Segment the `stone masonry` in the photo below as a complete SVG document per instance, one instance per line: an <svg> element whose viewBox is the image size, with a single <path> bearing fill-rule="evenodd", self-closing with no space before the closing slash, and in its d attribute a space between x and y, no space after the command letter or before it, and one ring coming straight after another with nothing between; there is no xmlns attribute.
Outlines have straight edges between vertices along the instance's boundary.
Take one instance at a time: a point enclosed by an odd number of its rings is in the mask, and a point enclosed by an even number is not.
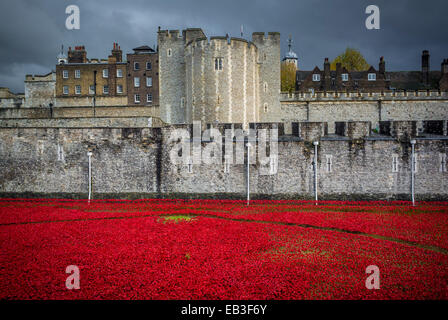
<svg viewBox="0 0 448 320"><path fill-rule="evenodd" d="M86 197L88 185L88 171L87 150L92 151L93 197L97 197L217 197L244 197L246 190L246 164L231 164L229 172L224 172L224 165L214 164L182 164L176 165L171 163L169 155L177 142L171 139L172 130L181 128L191 130L188 124L158 128L0 128L0 195L5 196L47 196ZM325 123L299 123L300 134L279 136L278 172L274 174L260 174L262 164L255 162L250 165L250 179L251 191L254 198L312 198L314 190L313 169L314 148L311 142L319 138L318 155L318 191L320 199L410 199L410 170L411 148L408 137L400 140L401 130L416 127L393 122L393 136L366 133L370 122L347 123L347 136L325 135ZM448 199L448 174L447 170L448 136L416 136L416 148L417 168L415 185L417 200L430 199ZM393 160L398 165L393 171Z"/></svg>

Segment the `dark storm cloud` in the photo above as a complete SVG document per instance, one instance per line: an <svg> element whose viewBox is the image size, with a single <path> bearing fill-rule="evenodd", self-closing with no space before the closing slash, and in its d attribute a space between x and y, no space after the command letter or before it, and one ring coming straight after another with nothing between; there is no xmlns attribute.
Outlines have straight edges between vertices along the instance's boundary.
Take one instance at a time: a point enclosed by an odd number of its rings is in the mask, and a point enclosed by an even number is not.
<svg viewBox="0 0 448 320"><path fill-rule="evenodd" d="M124 52L130 52L133 47L145 44L152 46L156 43L156 32L159 25L165 29L181 29L187 27L201 27L207 35L224 35L239 36L241 23L244 25L244 37L249 38L252 31L279 31L282 35L282 55L285 51L288 34L292 34L295 50L299 56L300 69L310 69L317 65L321 67L325 57L334 58L348 46L360 49L368 62L376 67L380 56L385 56L388 70L419 70L421 50L428 49L431 53L431 68L439 69L442 58L448 57L448 20L444 16L448 9L448 2L444 0L388 0L324 0L290 0L286 1L262 0L229 0L225 1L201 0L166 0L162 1L142 0L57 1L1 0L0 5L0 86L6 86L17 92L23 92L23 82L25 74L44 74L55 68L56 58L61 46L85 45L90 58L106 58L114 42L119 42ZM71 4L79 5L81 13L81 29L70 31L65 29L65 7ZM364 9L371 4L378 5L381 11L381 30L366 30Z"/></svg>

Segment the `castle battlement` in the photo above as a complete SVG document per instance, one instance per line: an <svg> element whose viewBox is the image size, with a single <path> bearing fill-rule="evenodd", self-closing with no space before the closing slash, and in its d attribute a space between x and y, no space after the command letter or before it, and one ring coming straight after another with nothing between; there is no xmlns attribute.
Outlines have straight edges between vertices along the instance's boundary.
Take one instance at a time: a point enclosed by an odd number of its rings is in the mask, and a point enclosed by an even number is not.
<svg viewBox="0 0 448 320"><path fill-rule="evenodd" d="M267 36L265 32L253 32L252 35L252 41L256 43L258 42L261 43L276 41L280 42L280 33L278 32L269 32L268 31Z"/></svg>
<svg viewBox="0 0 448 320"><path fill-rule="evenodd" d="M328 92L321 91L309 92L297 92L293 93L283 92L280 95L280 101L283 103L287 103L297 101L301 101L305 102L310 101L358 101L395 100L408 101L423 100L448 100L448 91L430 90L404 91L390 91L366 92L360 92L356 91L350 92L336 92L332 91Z"/></svg>
<svg viewBox="0 0 448 320"><path fill-rule="evenodd" d="M252 42L245 39L234 37L229 38L224 36L214 36L209 38L205 37L193 39L186 44L185 49L187 53L191 53L191 49L195 49L199 47L206 49L212 48L213 49L219 48L223 48L227 45L233 48L244 46L255 51L258 47Z"/></svg>
<svg viewBox="0 0 448 320"><path fill-rule="evenodd" d="M158 39L161 41L184 41L184 37L182 31L180 30L159 30L158 33Z"/></svg>

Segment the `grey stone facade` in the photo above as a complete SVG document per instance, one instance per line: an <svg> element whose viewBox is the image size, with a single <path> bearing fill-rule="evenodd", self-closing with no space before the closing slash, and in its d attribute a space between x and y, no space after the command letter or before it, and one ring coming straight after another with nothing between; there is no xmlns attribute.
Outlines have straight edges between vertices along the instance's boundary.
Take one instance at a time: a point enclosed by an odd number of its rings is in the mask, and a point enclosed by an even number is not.
<svg viewBox="0 0 448 320"><path fill-rule="evenodd" d="M187 164L173 165L169 156L176 143L170 140L170 133L178 127L190 130L190 126L179 125L160 128L0 128L0 196L27 196L31 195L48 196L86 197L88 185L88 168L87 151L92 150L93 197L194 197L244 197L246 190L246 164L231 164L229 172L225 172L223 164L193 164L190 168ZM325 135L326 123L299 123L300 134L280 136L278 147L278 170L276 174L261 174L261 165L258 161L250 165L250 184L253 197L264 198L312 198L314 191L314 178L313 169L314 147L311 142L319 137L318 156L318 191L320 199L410 199L410 172L411 146L408 139L396 139L407 135L402 132L412 132L413 125L397 123L392 131L393 136L371 134L364 136L371 123L347 123L347 136ZM448 151L448 136L421 136L416 138L417 167L415 188L417 200L430 199L448 199L448 176L446 158ZM397 165L394 171L393 160Z"/></svg>
<svg viewBox="0 0 448 320"><path fill-rule="evenodd" d="M280 88L280 34L273 32L266 34L257 32L252 35L252 41L238 38L220 37L213 37L207 39L201 29L187 29L182 32L175 30L159 30L158 37L160 67L160 103L162 120L168 123L191 123L196 120L204 123L242 123L246 128L250 122L263 121L264 116L259 113L278 112Z"/></svg>

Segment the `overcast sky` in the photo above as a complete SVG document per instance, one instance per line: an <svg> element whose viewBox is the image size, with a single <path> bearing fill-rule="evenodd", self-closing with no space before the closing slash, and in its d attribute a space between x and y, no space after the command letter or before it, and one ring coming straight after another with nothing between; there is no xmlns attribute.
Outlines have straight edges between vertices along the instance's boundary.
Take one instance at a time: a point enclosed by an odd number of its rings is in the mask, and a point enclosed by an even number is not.
<svg viewBox="0 0 448 320"><path fill-rule="evenodd" d="M107 58L114 42L118 42L125 54L133 48L145 44L153 47L157 40L157 28L168 29L182 29L188 27L201 27L208 36L223 35L240 37L240 26L244 25L244 37L249 39L253 31L277 31L281 33L283 55L287 49L287 38L290 33L293 39L293 48L299 57L299 69L310 70L316 65L321 67L325 57L334 58L348 46L359 49L370 64L377 68L380 55L385 57L387 70L420 70L421 50L428 49L431 55L431 69L440 70L441 59L448 58L448 0L442 0L242 0L85 0L0 0L0 87L10 87L13 92L24 92L23 80L26 74L45 74L55 69L56 57L63 43L65 50L70 46L85 45L88 58ZM380 8L380 30L367 30L365 26L365 8L373 3ZM67 30L65 26L66 15L65 8L72 4L78 5L81 13L80 30Z"/></svg>

